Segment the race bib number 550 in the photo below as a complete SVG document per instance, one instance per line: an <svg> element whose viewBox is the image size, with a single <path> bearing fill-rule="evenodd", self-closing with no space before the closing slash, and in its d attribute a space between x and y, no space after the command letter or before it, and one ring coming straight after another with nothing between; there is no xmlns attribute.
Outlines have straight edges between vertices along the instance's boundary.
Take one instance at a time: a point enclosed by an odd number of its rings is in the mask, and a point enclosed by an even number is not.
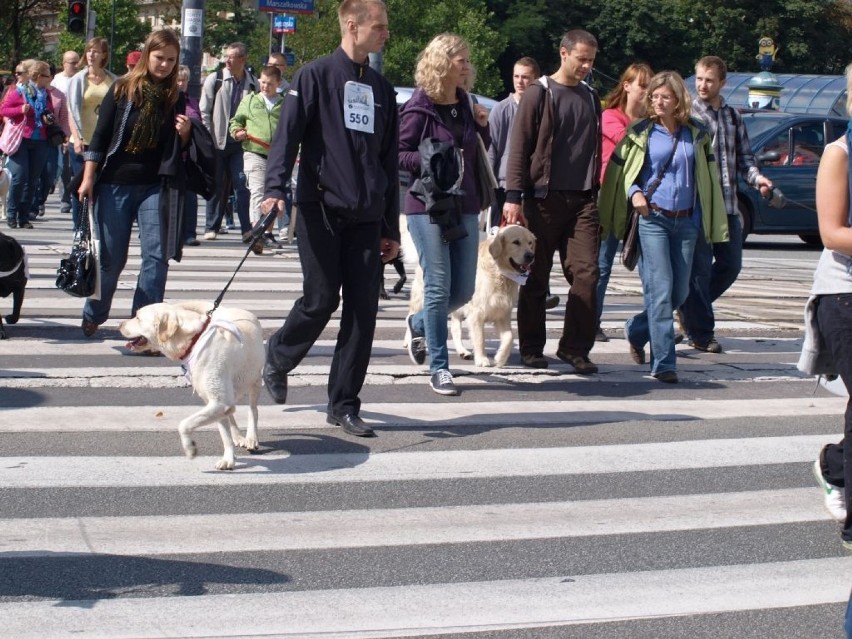
<svg viewBox="0 0 852 639"><path fill-rule="evenodd" d="M368 85L352 81L345 84L343 101L344 122L345 128L368 133L374 133L375 108L372 88Z"/></svg>

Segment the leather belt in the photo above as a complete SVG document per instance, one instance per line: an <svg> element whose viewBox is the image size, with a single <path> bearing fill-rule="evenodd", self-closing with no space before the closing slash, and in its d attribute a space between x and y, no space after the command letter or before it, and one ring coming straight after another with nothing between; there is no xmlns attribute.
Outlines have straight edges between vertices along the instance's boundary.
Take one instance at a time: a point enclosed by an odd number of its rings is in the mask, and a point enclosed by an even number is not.
<svg viewBox="0 0 852 639"><path fill-rule="evenodd" d="M649 208L659 213L668 218L686 218L691 217L693 211L692 207L680 210L666 210L653 203L650 203Z"/></svg>

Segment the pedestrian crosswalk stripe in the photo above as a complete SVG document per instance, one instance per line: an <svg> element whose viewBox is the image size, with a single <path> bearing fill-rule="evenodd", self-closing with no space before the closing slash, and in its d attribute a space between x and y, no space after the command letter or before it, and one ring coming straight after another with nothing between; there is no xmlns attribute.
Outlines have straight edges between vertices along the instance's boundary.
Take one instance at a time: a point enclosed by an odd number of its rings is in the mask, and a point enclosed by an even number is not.
<svg viewBox="0 0 852 639"><path fill-rule="evenodd" d="M826 441L826 435L771 437L569 447L370 453L351 453L292 455L276 453L238 456L236 470L227 472L213 470L216 457L200 457L190 460L180 457L5 457L0 473L0 485L9 488L107 486L115 487L316 483L376 481L391 481L592 474L782 464L812 461L816 452Z"/></svg>
<svg viewBox="0 0 852 639"><path fill-rule="evenodd" d="M852 558L833 558L603 574L569 575L530 579L242 594L102 599L95 601L45 601L2 604L4 633L20 639L41 637L110 636L117 637L219 636L230 631L244 637L261 636L300 639L331 637L341 639L390 638L584 624L826 604L846 602L852 577ZM814 631L824 635L827 628Z"/></svg>
<svg viewBox="0 0 852 639"><path fill-rule="evenodd" d="M47 518L0 520L0 549L20 557L53 557L59 554L91 553L125 555L158 555L220 552L222 548L239 548L241 552L370 547L482 542L638 534L748 526L775 525L831 519L820 500L818 488L792 488L778 490L560 502L307 512L111 517Z"/></svg>
<svg viewBox="0 0 852 639"><path fill-rule="evenodd" d="M611 400L508 401L497 404L475 402L435 404L421 403L370 403L360 412L365 421L380 428L397 426L456 427L487 423L491 426L512 425L582 424L645 420L669 421L690 420L710 420L772 416L781 417L812 417L818 415L842 415L848 398L831 396L816 398L798 398L688 401L669 399L615 402ZM176 431L179 421L201 408L202 402L187 388L186 405L98 406L78 406L71 413L66 407L40 407L16 408L4 412L16 418L0 420L0 432L18 432L23 422L29 432L106 431ZM265 404L258 407L262 444L265 430L327 429L325 405L290 404L284 407ZM187 386L183 377L164 377L161 386L172 385ZM248 409L238 402L236 414L238 422L245 419ZM109 387L125 387L116 378L110 378ZM145 386L140 380L132 378L132 384L137 390ZM461 376L456 380L460 384L469 384L471 379ZM409 383L423 384L423 377L414 377ZM405 380L389 379L387 383L402 384ZM53 380L52 387L63 386L61 381ZM306 385L296 380L290 388Z"/></svg>

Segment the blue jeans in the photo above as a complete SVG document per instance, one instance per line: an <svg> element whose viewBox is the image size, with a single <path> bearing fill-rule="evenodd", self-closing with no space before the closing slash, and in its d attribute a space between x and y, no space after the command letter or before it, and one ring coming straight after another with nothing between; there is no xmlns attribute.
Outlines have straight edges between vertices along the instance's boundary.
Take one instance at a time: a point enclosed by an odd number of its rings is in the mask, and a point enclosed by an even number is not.
<svg viewBox="0 0 852 639"><path fill-rule="evenodd" d="M852 594L850 594L850 597L846 612L844 628L846 633L846 639L852 639Z"/></svg>
<svg viewBox="0 0 852 639"><path fill-rule="evenodd" d="M608 238L602 238L600 248L598 262L599 278L596 291L597 301L597 326L600 328L603 304L615 257L620 241L614 234L610 234Z"/></svg>
<svg viewBox="0 0 852 639"><path fill-rule="evenodd" d="M44 206L47 198L51 193L54 188L57 177L58 154L55 147L49 146L41 173L36 186L32 191L33 199L31 206L31 217L35 218L40 207Z"/></svg>
<svg viewBox="0 0 852 639"><path fill-rule="evenodd" d="M7 207L7 222L22 225L28 223L32 212L32 205L36 188L49 152L53 149L46 140L34 140L24 137L17 152L8 157L6 165L12 175Z"/></svg>
<svg viewBox="0 0 852 639"><path fill-rule="evenodd" d="M120 275L127 261L130 240L134 219L137 223L141 252L141 266L137 281L131 312L131 318L138 309L149 304L163 301L169 262L163 257L160 230L160 221L158 208L160 184L132 185L110 184L98 184L95 188L95 220L100 240L100 262L101 294L99 300L87 299L82 318L99 325L107 320Z"/></svg>
<svg viewBox="0 0 852 639"><path fill-rule="evenodd" d="M449 359L447 346L448 328L448 314L462 306L470 300L474 292L479 238L477 214L461 214L462 223L467 231L467 237L447 243L442 240L439 226L431 223L428 214L412 214L407 216L408 228L419 255L419 262L424 274L424 306L413 318L413 329L417 334L425 336L428 348L431 372L449 368Z"/></svg>
<svg viewBox="0 0 852 639"><path fill-rule="evenodd" d="M644 311L625 322L625 336L632 345L642 349L649 341L651 346L651 374L676 370L673 312L687 298L690 272L698 229L692 220L667 218L658 212L651 211L649 215L639 219L639 235L641 250L639 268L643 287Z"/></svg>
<svg viewBox="0 0 852 639"><path fill-rule="evenodd" d="M236 146L228 145L225 150L217 150L216 177L216 186L223 185L226 170L230 177L232 188L236 195L234 212L238 215L241 233L249 232L252 227L249 216L250 196L243 164L243 153L241 145L236 144ZM211 199L207 201L205 230L220 232L225 209L225 203L222 198L221 188L217 191Z"/></svg>
<svg viewBox="0 0 852 639"><path fill-rule="evenodd" d="M722 295L736 280L742 268L742 225L738 215L727 215L730 241L711 245L701 235L697 242L693 259L692 272L688 297L681 308L687 333L692 340L704 344L714 337L715 321L712 303Z"/></svg>

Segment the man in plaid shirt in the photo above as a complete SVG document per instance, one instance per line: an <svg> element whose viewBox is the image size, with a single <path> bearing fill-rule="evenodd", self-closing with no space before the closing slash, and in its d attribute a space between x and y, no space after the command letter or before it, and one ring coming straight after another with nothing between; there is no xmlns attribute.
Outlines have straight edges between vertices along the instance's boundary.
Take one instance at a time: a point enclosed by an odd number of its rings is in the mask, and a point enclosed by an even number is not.
<svg viewBox="0 0 852 639"><path fill-rule="evenodd" d="M727 211L730 238L728 242L709 245L700 233L694 253L688 298L679 310L678 317L689 339L689 344L698 350L719 354L722 349L714 335L715 321L712 305L735 281L742 267L743 228L737 201L737 173L741 174L750 186L759 190L764 197L769 197L772 182L759 173L741 116L735 109L726 103L720 92L726 81L727 66L721 58L714 56L705 56L696 63L696 88L698 95L693 101L693 115L704 121L713 137L714 149Z"/></svg>

